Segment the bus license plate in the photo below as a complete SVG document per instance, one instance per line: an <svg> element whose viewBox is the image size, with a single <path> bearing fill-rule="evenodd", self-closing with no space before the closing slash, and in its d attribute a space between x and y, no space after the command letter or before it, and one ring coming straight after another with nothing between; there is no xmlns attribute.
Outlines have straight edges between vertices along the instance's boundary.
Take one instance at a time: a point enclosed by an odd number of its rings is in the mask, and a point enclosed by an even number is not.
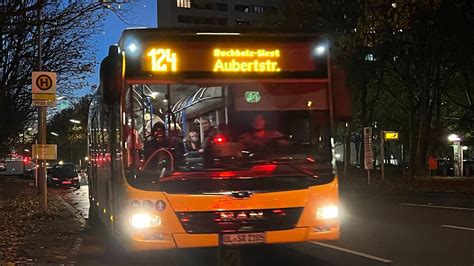
<svg viewBox="0 0 474 266"><path fill-rule="evenodd" d="M231 245L250 244L265 243L266 237L265 238L265 233L241 233L237 234L226 234L222 235L221 239L221 243L224 245Z"/></svg>

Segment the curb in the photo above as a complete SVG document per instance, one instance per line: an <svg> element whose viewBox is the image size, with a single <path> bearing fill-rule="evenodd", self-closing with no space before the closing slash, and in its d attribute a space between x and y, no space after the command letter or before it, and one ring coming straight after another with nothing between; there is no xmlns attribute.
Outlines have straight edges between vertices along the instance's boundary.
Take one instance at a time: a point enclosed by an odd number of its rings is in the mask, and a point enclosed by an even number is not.
<svg viewBox="0 0 474 266"><path fill-rule="evenodd" d="M430 190L420 191L404 190L401 190L392 192L390 193L394 194L406 195L427 196L443 196L457 198L474 198L474 194L473 193L463 192L450 191L440 190Z"/></svg>
<svg viewBox="0 0 474 266"><path fill-rule="evenodd" d="M66 208L67 209L77 218L80 222L82 226L85 226L87 222L85 218L81 215L80 215L78 211L73 207L65 200L60 196L55 194L53 196L61 201Z"/></svg>
<svg viewBox="0 0 474 266"><path fill-rule="evenodd" d="M339 193L355 193L375 195L396 196L413 196L436 197L440 197L461 198L474 198L474 194L472 193L463 192L436 190L415 191L411 190L381 190L361 189L357 189L351 188L353 189L341 189Z"/></svg>

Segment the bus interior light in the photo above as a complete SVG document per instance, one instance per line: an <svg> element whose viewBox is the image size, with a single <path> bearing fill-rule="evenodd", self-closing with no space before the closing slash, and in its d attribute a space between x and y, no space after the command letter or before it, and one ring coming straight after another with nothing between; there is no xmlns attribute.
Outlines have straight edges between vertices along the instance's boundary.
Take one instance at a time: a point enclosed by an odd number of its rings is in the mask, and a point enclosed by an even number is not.
<svg viewBox="0 0 474 266"><path fill-rule="evenodd" d="M227 36L225 35L230 36L236 36L241 35L241 33L235 32L197 32L196 35L220 35Z"/></svg>
<svg viewBox="0 0 474 266"><path fill-rule="evenodd" d="M215 137L214 135L213 141L214 143L219 144L223 144L227 142L227 138L226 140L225 136L221 135L216 135Z"/></svg>

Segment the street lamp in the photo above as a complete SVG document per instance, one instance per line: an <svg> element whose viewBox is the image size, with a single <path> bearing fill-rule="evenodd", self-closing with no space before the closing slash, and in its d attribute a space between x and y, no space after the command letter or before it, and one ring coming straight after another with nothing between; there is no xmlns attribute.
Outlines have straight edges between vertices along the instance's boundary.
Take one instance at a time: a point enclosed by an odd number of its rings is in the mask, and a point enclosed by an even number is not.
<svg viewBox="0 0 474 266"><path fill-rule="evenodd" d="M459 136L456 134L451 134L448 136L448 140L451 142L459 142L461 140Z"/></svg>
<svg viewBox="0 0 474 266"><path fill-rule="evenodd" d="M315 52L317 55L321 55L325 53L326 49L326 47L322 45L320 45L315 48Z"/></svg>
<svg viewBox="0 0 474 266"><path fill-rule="evenodd" d="M58 137L60 135L58 133L54 132L50 132L51 135Z"/></svg>
<svg viewBox="0 0 474 266"><path fill-rule="evenodd" d="M78 120L74 119L69 119L70 122L76 124L80 124L82 123Z"/></svg>

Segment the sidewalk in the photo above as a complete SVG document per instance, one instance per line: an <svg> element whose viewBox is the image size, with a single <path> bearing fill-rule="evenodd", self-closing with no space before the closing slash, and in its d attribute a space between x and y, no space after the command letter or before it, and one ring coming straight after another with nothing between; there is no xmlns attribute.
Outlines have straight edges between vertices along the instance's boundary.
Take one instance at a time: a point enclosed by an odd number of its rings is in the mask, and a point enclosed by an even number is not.
<svg viewBox="0 0 474 266"><path fill-rule="evenodd" d="M419 177L407 182L406 177L388 177L383 181L381 180L379 175L372 176L370 185L369 186L367 176L359 174L348 174L347 178L341 174L339 179L341 191L357 191L363 193L403 194L435 194L451 196L474 197L474 177L443 177L439 176L427 177Z"/></svg>
<svg viewBox="0 0 474 266"><path fill-rule="evenodd" d="M78 252L81 242L80 233L85 225L84 220L63 200L50 189L49 193L47 214L41 211L39 199L36 195L36 189L28 185L28 181L11 178L0 177L0 266L10 263L31 264L74 264L74 255Z"/></svg>

